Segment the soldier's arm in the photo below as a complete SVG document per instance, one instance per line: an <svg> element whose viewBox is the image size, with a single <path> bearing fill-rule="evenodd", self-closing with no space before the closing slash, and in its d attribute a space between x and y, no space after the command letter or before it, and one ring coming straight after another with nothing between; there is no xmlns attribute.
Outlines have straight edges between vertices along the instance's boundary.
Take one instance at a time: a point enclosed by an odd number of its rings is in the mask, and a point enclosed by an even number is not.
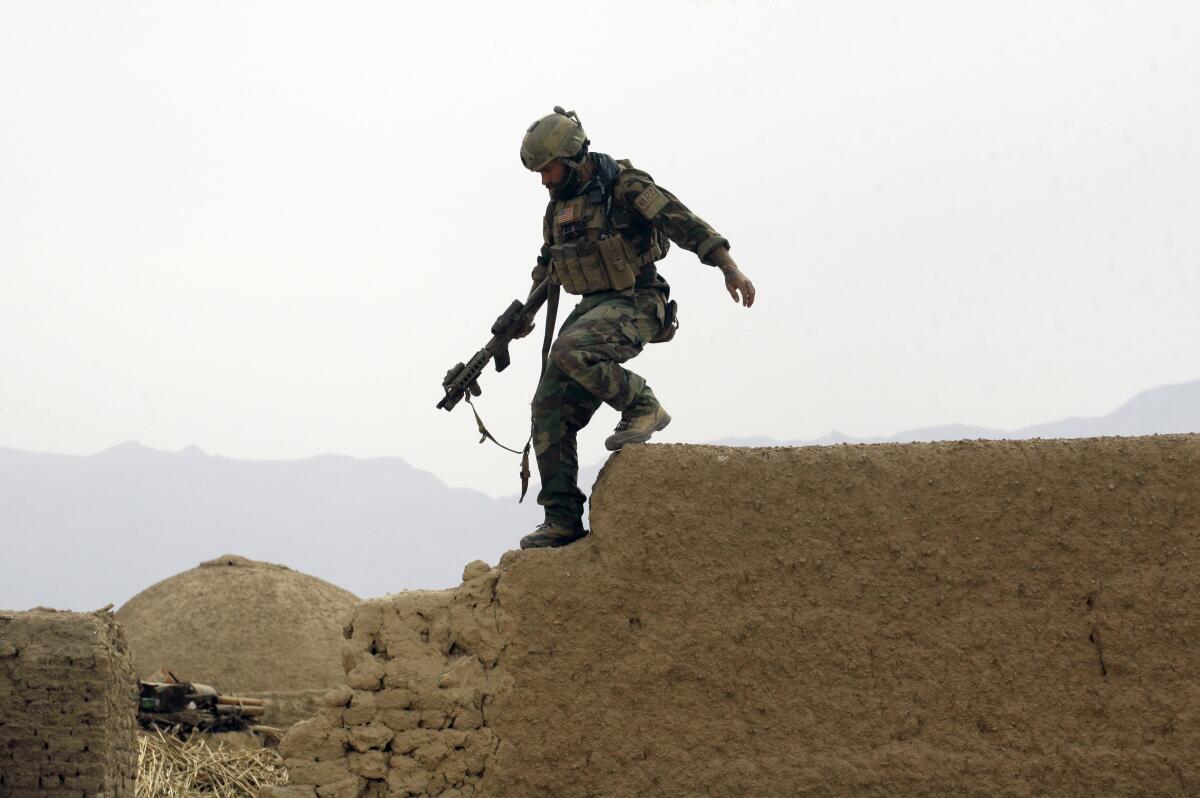
<svg viewBox="0 0 1200 798"><path fill-rule="evenodd" d="M547 247L543 247L543 251L538 257L534 266L531 272L532 283L530 292L538 286L546 277L548 273L549 263L549 259L546 251Z"/></svg>
<svg viewBox="0 0 1200 798"><path fill-rule="evenodd" d="M534 267L531 273L532 285L530 291L537 287L547 276L550 262L549 249L551 241L551 216L554 203L550 202L543 218L543 242Z"/></svg>
<svg viewBox="0 0 1200 798"><path fill-rule="evenodd" d="M549 216L551 212L549 206L543 221L543 243L531 273L532 284L529 293L531 294L545 279L548 273L550 259L549 254L550 235ZM520 338L526 337L536 327L531 316L528 323L513 337Z"/></svg>
<svg viewBox="0 0 1200 798"><path fill-rule="evenodd" d="M614 186L614 198L626 204L666 235L677 245L695 253L702 262L719 268L724 275L726 287L735 302L741 301L747 308L753 304L755 291L752 283L740 270L729 252L729 242L701 218L684 205L675 195L655 183L649 174L633 168L622 169Z"/></svg>
<svg viewBox="0 0 1200 798"><path fill-rule="evenodd" d="M648 173L632 168L625 168L617 177L613 190L614 199L626 205L668 236L671 241L682 248L695 253L702 262L709 263L708 257L715 248L722 246L729 249L729 242L700 217L694 213L669 191L656 184Z"/></svg>

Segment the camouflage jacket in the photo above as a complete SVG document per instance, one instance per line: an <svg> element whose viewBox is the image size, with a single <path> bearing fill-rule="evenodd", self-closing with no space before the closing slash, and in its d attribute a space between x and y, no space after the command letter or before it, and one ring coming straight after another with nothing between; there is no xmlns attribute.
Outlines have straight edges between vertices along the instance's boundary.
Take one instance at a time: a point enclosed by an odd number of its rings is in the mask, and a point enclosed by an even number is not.
<svg viewBox="0 0 1200 798"><path fill-rule="evenodd" d="M626 214L631 218L635 238L638 228L658 231L676 245L694 253L703 262L707 262L708 255L719 246L729 247L729 242L669 191L657 185L648 173L632 167L625 160L620 171L602 188L611 195L610 218ZM531 276L536 284L545 278L549 262L549 247L553 243L550 222L556 201L550 200L543 221L543 244ZM635 287L640 288L653 286L668 289L667 282L658 274L654 263L642 268ZM615 165L609 156L597 153L591 155L595 165ZM579 193L592 189L596 180L595 176ZM604 169L598 168L597 172L603 175Z"/></svg>

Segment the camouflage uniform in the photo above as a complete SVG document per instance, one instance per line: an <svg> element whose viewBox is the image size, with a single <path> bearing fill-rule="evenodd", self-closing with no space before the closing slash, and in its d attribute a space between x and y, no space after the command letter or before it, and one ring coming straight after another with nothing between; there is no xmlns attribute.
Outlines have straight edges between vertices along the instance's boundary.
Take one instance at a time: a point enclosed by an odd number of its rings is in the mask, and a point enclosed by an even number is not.
<svg viewBox="0 0 1200 798"><path fill-rule="evenodd" d="M542 482L537 502L545 508L546 520L571 527L581 524L585 497L577 485L578 469L577 435L603 402L622 412L648 388L643 378L619 365L636 356L663 328L670 288L651 261L640 267L633 288L624 291L604 290L586 294L561 325L532 403L533 441ZM728 242L669 192L656 185L648 173L626 166L606 181L605 177L618 168L607 155L591 154L597 176L578 192L606 191L610 218L619 221L621 231L636 253L652 252L660 259L669 246L666 239L704 259L717 247L728 247ZM543 280L551 263L551 246L556 243L553 215L556 202L552 200L545 216L543 246L532 276L536 282Z"/></svg>

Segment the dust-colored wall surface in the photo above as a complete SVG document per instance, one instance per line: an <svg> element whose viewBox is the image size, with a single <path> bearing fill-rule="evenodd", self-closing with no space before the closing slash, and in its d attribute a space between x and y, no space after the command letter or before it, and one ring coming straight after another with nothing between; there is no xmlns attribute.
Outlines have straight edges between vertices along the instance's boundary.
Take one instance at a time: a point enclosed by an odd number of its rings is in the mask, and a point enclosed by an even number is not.
<svg viewBox="0 0 1200 798"><path fill-rule="evenodd" d="M123 633L108 613L78 613L38 610L27 612L0 612L0 796L19 798L26 796L133 796L137 770L136 724L137 682Z"/></svg>
<svg viewBox="0 0 1200 798"><path fill-rule="evenodd" d="M1200 794L1200 460L1200 436L752 449L669 445L631 446L610 460L593 495L590 538L563 549L510 552L496 569L473 562L457 590L392 596L360 604L351 624L346 659L349 688L332 694L319 716L295 727L281 744L297 795L320 795L541 796L1111 796Z"/></svg>

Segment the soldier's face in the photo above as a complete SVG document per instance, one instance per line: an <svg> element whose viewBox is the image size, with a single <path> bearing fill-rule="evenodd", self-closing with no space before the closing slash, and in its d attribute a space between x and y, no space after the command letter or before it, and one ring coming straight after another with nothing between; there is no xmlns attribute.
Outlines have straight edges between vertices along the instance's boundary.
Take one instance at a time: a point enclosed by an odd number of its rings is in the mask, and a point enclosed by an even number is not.
<svg viewBox="0 0 1200 798"><path fill-rule="evenodd" d="M552 192L556 188L562 185L565 181L567 177L568 169L564 164L557 160L550 163L540 170L541 179L542 185Z"/></svg>

